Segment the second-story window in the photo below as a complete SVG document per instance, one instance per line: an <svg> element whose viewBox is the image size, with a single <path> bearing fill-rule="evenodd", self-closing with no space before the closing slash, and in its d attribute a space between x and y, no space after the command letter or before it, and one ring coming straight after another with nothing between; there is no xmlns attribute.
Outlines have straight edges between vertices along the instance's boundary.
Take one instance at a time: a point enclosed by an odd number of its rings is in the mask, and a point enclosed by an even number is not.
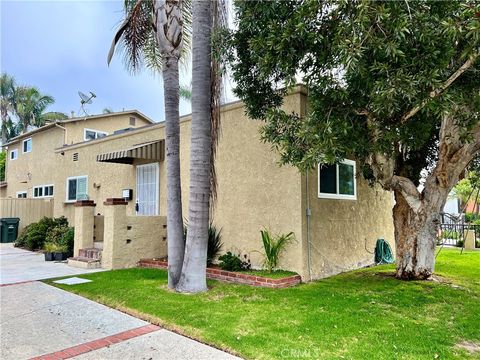
<svg viewBox="0 0 480 360"><path fill-rule="evenodd" d="M32 151L32 139L30 138L23 141L23 153L28 153Z"/></svg>
<svg viewBox="0 0 480 360"><path fill-rule="evenodd" d="M16 149L11 151L10 152L10 160L16 160L18 157L18 150Z"/></svg>
<svg viewBox="0 0 480 360"><path fill-rule="evenodd" d="M85 141L92 140L104 137L108 135L108 134L109 133L91 129L84 129L84 139Z"/></svg>

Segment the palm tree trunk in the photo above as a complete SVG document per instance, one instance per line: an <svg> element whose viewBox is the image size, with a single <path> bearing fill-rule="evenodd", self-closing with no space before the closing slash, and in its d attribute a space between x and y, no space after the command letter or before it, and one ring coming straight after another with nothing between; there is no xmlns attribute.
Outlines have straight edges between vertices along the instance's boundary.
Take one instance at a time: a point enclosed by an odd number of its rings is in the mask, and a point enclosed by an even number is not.
<svg viewBox="0 0 480 360"><path fill-rule="evenodd" d="M164 98L165 106L166 151L167 203L167 235L168 257L168 287L174 289L180 278L184 254L183 224L181 192L180 163L180 136L179 113L179 81L178 58L174 57L165 57L163 67Z"/></svg>
<svg viewBox="0 0 480 360"><path fill-rule="evenodd" d="M181 278L177 287L177 291L194 293L207 290L206 281L206 268L208 235L210 188L211 131L210 113L211 99L211 42L212 20L211 12L212 4L210 0L195 0L193 4L193 17L192 28L193 32L192 53L192 112L191 135L190 180L189 219L189 226Z"/></svg>

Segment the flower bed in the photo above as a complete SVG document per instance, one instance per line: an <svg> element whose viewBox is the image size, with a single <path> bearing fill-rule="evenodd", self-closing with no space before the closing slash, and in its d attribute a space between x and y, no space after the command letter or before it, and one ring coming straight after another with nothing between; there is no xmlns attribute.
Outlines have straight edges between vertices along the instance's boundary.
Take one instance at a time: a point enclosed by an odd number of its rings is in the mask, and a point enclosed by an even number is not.
<svg viewBox="0 0 480 360"><path fill-rule="evenodd" d="M300 283L301 279L299 274L282 278L274 279L266 277L244 274L240 272L234 272L213 268L207 268L206 270L207 278L227 282L244 284L252 286L274 288L285 288L294 286ZM138 262L140 267L166 269L168 268L168 264L165 260L149 259L142 259Z"/></svg>

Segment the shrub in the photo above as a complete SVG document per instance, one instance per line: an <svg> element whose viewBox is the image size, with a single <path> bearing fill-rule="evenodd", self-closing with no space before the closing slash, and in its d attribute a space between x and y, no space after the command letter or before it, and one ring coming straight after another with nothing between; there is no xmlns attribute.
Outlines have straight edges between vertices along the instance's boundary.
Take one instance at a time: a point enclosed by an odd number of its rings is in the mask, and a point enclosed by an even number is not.
<svg viewBox="0 0 480 360"><path fill-rule="evenodd" d="M465 213L465 222L469 223L472 222L477 221L475 220L479 219L479 215L478 214L469 212L470 213Z"/></svg>
<svg viewBox="0 0 480 360"><path fill-rule="evenodd" d="M262 240L264 249L264 265L267 270L271 272L277 267L279 259L281 254L284 250L287 245L294 239L294 233L292 232L285 234L281 234L274 237L270 235L269 230L265 229L261 231Z"/></svg>
<svg viewBox="0 0 480 360"><path fill-rule="evenodd" d="M456 245L458 247L463 247L464 245L464 241L462 240L457 240Z"/></svg>
<svg viewBox="0 0 480 360"><path fill-rule="evenodd" d="M213 262L213 261L217 256L221 249L223 245L221 241L221 233L222 229L218 230L217 229L212 223L209 227L208 232L208 237L207 260L207 266L210 266Z"/></svg>
<svg viewBox="0 0 480 360"><path fill-rule="evenodd" d="M47 234L46 240L48 243L52 243L57 245L63 248L65 253L70 257L73 256L74 238L74 228L64 224L60 221L60 225L50 228Z"/></svg>
<svg viewBox="0 0 480 360"><path fill-rule="evenodd" d="M66 246L51 242L46 242L44 245L44 249L46 252L57 253L65 253L67 250Z"/></svg>
<svg viewBox="0 0 480 360"><path fill-rule="evenodd" d="M57 218L51 218L45 217L36 223L33 223L27 226L17 239L15 243L15 247L22 247L26 248L30 250L37 250L42 249L47 238L47 234L49 234L50 230L56 227L62 227L66 228L68 225L68 221L64 216Z"/></svg>
<svg viewBox="0 0 480 360"><path fill-rule="evenodd" d="M247 255L243 255L245 261L242 260L239 255L231 253L230 251L225 254L219 257L219 265L222 270L231 271L237 271L248 270L251 266L250 259L248 259Z"/></svg>

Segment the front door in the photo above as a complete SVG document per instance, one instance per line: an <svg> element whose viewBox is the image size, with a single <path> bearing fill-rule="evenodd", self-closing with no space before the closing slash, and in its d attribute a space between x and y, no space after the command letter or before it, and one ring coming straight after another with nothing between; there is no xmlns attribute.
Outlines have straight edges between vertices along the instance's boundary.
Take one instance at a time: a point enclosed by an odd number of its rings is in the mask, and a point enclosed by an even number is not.
<svg viewBox="0 0 480 360"><path fill-rule="evenodd" d="M136 215L145 215L149 216L158 215L158 205L159 183L159 168L158 163L151 163L153 164L139 165L136 167L137 171L136 178Z"/></svg>

